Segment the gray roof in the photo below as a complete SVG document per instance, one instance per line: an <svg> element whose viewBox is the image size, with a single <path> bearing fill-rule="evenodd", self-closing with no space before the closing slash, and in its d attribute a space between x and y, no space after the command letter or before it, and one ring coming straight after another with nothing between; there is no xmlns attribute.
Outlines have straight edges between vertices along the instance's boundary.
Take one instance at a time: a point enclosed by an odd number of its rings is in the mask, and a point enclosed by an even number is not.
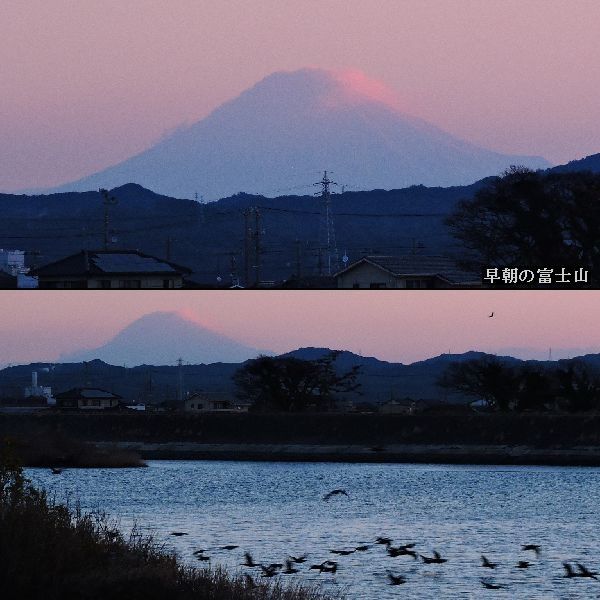
<svg viewBox="0 0 600 600"><path fill-rule="evenodd" d="M98 268L105 273L130 273L134 272L149 273L155 272L160 273L172 272L177 273L173 266L156 258L132 253L114 253L96 254L90 254L89 259Z"/></svg>
<svg viewBox="0 0 600 600"><path fill-rule="evenodd" d="M84 250L36 269L31 273L43 277L66 277L73 276L78 277L110 275L128 275L159 274L167 276L178 275L188 275L191 271L187 268L176 264L135 250Z"/></svg>
<svg viewBox="0 0 600 600"><path fill-rule="evenodd" d="M121 396L99 388L73 388L55 396L57 400L68 399L121 399Z"/></svg>
<svg viewBox="0 0 600 600"><path fill-rule="evenodd" d="M364 262L368 262L385 270L397 277L430 277L439 276L455 284L468 284L481 283L477 275L460 270L453 259L443 256L432 256L415 254L400 256L364 256L336 274L339 275L354 268Z"/></svg>

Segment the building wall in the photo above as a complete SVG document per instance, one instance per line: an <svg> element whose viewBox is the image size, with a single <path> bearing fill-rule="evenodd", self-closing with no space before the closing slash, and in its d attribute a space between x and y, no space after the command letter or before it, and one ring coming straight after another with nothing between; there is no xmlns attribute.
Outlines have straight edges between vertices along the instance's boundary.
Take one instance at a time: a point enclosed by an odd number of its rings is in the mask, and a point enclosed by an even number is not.
<svg viewBox="0 0 600 600"><path fill-rule="evenodd" d="M369 263L362 263L337 277L337 287L343 289L370 289L374 288L393 289L426 289L444 287L440 285L441 281L436 277L397 277L384 270Z"/></svg>
<svg viewBox="0 0 600 600"><path fill-rule="evenodd" d="M385 288L395 288L400 287L397 280L389 273L368 263L362 263L337 277L337 288L350 289L354 288L367 289L371 288L373 285Z"/></svg>
<svg viewBox="0 0 600 600"><path fill-rule="evenodd" d="M116 277L109 277L88 279L82 278L71 278L67 279L57 278L41 278L39 284L39 288L52 289L162 289L166 288L171 289L179 289L183 287L183 281L181 276L160 277L118 276Z"/></svg>

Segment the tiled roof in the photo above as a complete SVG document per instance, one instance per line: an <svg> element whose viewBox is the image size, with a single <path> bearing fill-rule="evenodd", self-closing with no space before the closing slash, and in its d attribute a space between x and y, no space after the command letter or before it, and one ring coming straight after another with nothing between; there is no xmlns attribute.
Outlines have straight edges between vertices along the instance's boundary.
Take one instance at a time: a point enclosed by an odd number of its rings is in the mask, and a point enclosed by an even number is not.
<svg viewBox="0 0 600 600"><path fill-rule="evenodd" d="M113 275L178 275L188 275L191 271L185 267L133 250L111 250L89 251L85 250L36 269L33 274L43 277L90 276Z"/></svg>
<svg viewBox="0 0 600 600"><path fill-rule="evenodd" d="M453 259L442 256L431 256L415 254L400 256L366 256L356 261L336 274L337 276L356 267L361 263L368 262L385 270L397 277L426 277L439 276L455 284L466 284L481 283L476 275L460 270Z"/></svg>
<svg viewBox="0 0 600 600"><path fill-rule="evenodd" d="M73 388L67 391L57 394L55 398L59 400L66 399L121 399L121 396L117 395L105 390L98 388Z"/></svg>

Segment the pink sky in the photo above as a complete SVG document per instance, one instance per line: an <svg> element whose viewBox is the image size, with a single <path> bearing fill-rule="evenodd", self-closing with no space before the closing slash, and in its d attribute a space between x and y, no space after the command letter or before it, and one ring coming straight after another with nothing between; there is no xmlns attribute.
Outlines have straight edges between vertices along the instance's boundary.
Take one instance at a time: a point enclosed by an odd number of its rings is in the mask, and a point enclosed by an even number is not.
<svg viewBox="0 0 600 600"><path fill-rule="evenodd" d="M174 127L206 116L212 109L272 72L312 66L334 69L359 69L393 89L412 114L428 120L465 139L507 153L541 154L554 163L600 152L600 3L595 0L506 0L500 2L476 0L301 0L297 2L230 0L225 1L87 0L78 3L70 0L3 0L0 15L4 26L0 38L0 191L58 184L100 170L146 148Z"/></svg>
<svg viewBox="0 0 600 600"><path fill-rule="evenodd" d="M302 346L325 346L406 363L447 352L458 353L472 349L503 353L506 349L521 348L519 355L545 358L551 346L554 359L565 355L559 349L575 349L571 353L600 352L600 291L436 291L402 292L268 291L218 292L214 291L134 292L5 292L0 293L0 364L37 361L54 361L62 354L84 347L96 347L107 341L136 318L154 311L178 311L210 328L251 346L283 352ZM496 316L487 318L493 310Z"/></svg>

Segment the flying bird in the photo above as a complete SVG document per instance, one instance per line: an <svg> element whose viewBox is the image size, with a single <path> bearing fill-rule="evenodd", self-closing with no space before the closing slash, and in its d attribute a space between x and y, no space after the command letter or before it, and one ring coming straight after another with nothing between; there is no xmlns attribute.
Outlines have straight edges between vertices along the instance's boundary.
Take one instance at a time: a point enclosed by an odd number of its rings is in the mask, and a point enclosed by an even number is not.
<svg viewBox="0 0 600 600"><path fill-rule="evenodd" d="M300 564L306 562L307 557L308 556L304 555L297 557L290 555L289 559L290 558L294 563Z"/></svg>
<svg viewBox="0 0 600 600"><path fill-rule="evenodd" d="M355 552L356 550L357 549L347 550L342 550L330 549L330 552L341 556L346 556L351 554Z"/></svg>
<svg viewBox="0 0 600 600"><path fill-rule="evenodd" d="M495 569L498 563L494 563L489 560L486 556L482 555L481 554L482 565L480 566L487 568Z"/></svg>
<svg viewBox="0 0 600 600"><path fill-rule="evenodd" d="M286 562L286 566L285 570L281 571L285 574L292 574L297 573L300 571L299 570L293 567L293 564L291 560L287 560Z"/></svg>
<svg viewBox="0 0 600 600"><path fill-rule="evenodd" d="M520 548L524 551L534 551L537 556L539 556L541 552L541 546L537 544L523 544Z"/></svg>
<svg viewBox="0 0 600 600"><path fill-rule="evenodd" d="M516 568L525 569L529 568L530 565L531 567L531 563L527 561L518 561Z"/></svg>
<svg viewBox="0 0 600 600"><path fill-rule="evenodd" d="M255 567L259 566L258 563L254 562L252 555L248 552L245 552L244 554L245 562L241 564L243 565L241 566L251 567Z"/></svg>
<svg viewBox="0 0 600 600"><path fill-rule="evenodd" d="M370 549L370 545L368 545L364 544L366 545L361 545L356 547L355 550L361 552L366 551Z"/></svg>
<svg viewBox="0 0 600 600"><path fill-rule="evenodd" d="M505 588L506 586L501 584L497 584L483 579L481 581L482 586L487 589L493 590L497 590Z"/></svg>
<svg viewBox="0 0 600 600"><path fill-rule="evenodd" d="M576 563L577 568L578 566L579 572L579 576L582 577L592 578L593 579L598 580L597 573L591 571L586 567L580 563Z"/></svg>
<svg viewBox="0 0 600 600"><path fill-rule="evenodd" d="M233 550L239 547L238 545L226 545L221 547L222 550L229 550L227 551Z"/></svg>
<svg viewBox="0 0 600 600"><path fill-rule="evenodd" d="M334 489L323 496L323 501L327 501L332 497L338 495L343 495L349 498L349 494L343 489Z"/></svg>
<svg viewBox="0 0 600 600"><path fill-rule="evenodd" d="M433 552L434 556L432 557L427 557L423 555L420 555L422 559L425 564L441 564L447 562L448 559L446 559L442 558L440 554L436 551Z"/></svg>
<svg viewBox="0 0 600 600"><path fill-rule="evenodd" d="M492 311L491 314L488 315L489 319L490 318L494 317L494 311Z"/></svg>
<svg viewBox="0 0 600 600"><path fill-rule="evenodd" d="M51 467L51 470L52 474L57 475L62 473L63 471L63 469L61 468Z"/></svg>
<svg viewBox="0 0 600 600"><path fill-rule="evenodd" d="M170 533L172 536L179 537L184 536L189 534L186 532L174 531Z"/></svg>
<svg viewBox="0 0 600 600"><path fill-rule="evenodd" d="M392 572L388 571L387 573L390 584L391 585L399 585L403 584L407 581L405 577L401 575L394 575Z"/></svg>

